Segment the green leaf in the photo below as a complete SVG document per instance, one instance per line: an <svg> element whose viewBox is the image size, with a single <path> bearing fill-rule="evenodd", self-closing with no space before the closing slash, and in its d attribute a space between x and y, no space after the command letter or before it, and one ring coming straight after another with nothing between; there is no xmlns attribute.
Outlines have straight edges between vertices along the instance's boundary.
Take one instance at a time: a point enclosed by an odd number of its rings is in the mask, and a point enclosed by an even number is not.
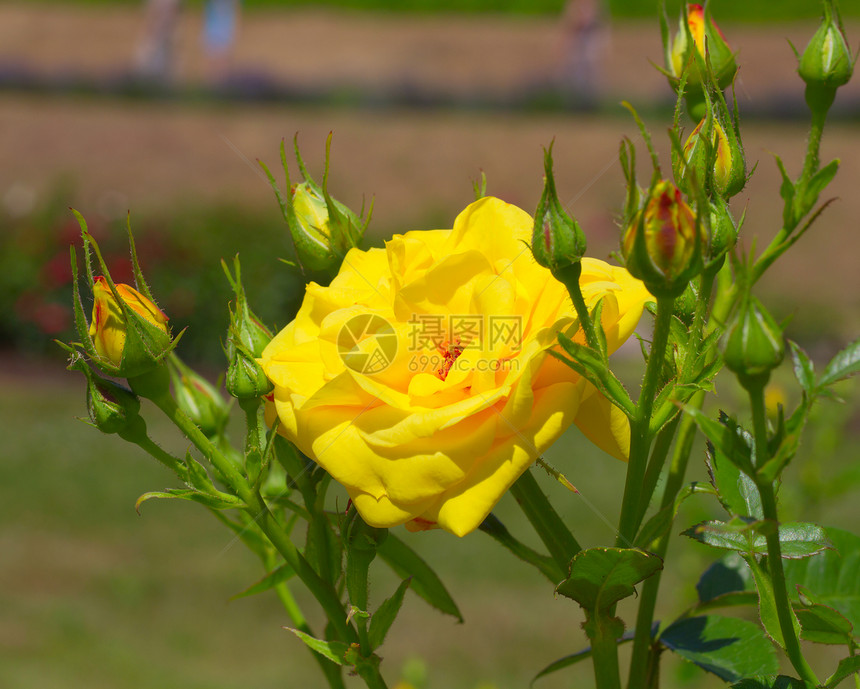
<svg viewBox="0 0 860 689"><path fill-rule="evenodd" d="M683 619L670 625L660 636L661 643L685 659L729 682L735 682L756 673L776 673L779 669L779 663L772 645L757 624L741 619L711 615Z"/></svg>
<svg viewBox="0 0 860 689"><path fill-rule="evenodd" d="M576 664L591 657L592 653L591 646L576 653L565 656L551 663L540 671L530 682L530 686L533 686L536 681L541 678ZM619 645L634 640L634 632L626 632L618 641Z"/></svg>
<svg viewBox="0 0 860 689"><path fill-rule="evenodd" d="M135 508L139 513L139 508L142 503L153 498L170 499L181 499L196 502L217 510L239 508L246 508L245 504L237 497L221 492L214 494L205 493L192 489L170 489L166 491L156 491L148 492L140 496L136 502Z"/></svg>
<svg viewBox="0 0 860 689"><path fill-rule="evenodd" d="M766 545L764 537L761 537L761 542L756 544L754 531L759 523L735 517L729 522L713 520L699 523L681 533L701 543L717 548L737 551L743 553L751 552L755 553L766 552Z"/></svg>
<svg viewBox="0 0 860 689"><path fill-rule="evenodd" d="M388 632L398 613L402 604L405 593L410 584L411 579L405 579L400 584L393 595L382 603L371 618L368 632L371 649L375 649L382 645Z"/></svg>
<svg viewBox="0 0 860 689"><path fill-rule="evenodd" d="M840 159L834 159L815 173L809 181L804 191L804 202L803 215L814 206L821 193L831 182L838 170L840 162Z"/></svg>
<svg viewBox="0 0 860 689"><path fill-rule="evenodd" d="M350 646L344 642L336 641L326 641L315 638L299 630L287 627L283 627L295 635L307 646L322 656L339 665L353 665L347 658L350 651Z"/></svg>
<svg viewBox="0 0 860 689"><path fill-rule="evenodd" d="M331 583L336 582L342 572L342 545L341 540L335 533L331 523L324 513L315 510L310 513L310 519L308 523L305 550L305 556L315 570L322 578Z"/></svg>
<svg viewBox="0 0 860 689"><path fill-rule="evenodd" d="M789 590L794 591L799 584L808 590L815 596L815 601L833 608L845 616L855 629L860 628L860 537L844 530L828 527L824 532L835 550L828 550L806 560L785 563L785 572Z"/></svg>
<svg viewBox="0 0 860 689"><path fill-rule="evenodd" d="M463 618L456 604L437 575L427 563L407 545L393 534L389 532L388 537L378 546L377 553L401 578L411 578L411 589L432 606L444 613L455 617L462 623Z"/></svg>
<svg viewBox="0 0 860 689"><path fill-rule="evenodd" d="M811 684L799 679L782 675L774 676L767 676L757 675L752 677L748 677L731 685L730 689L815 689Z"/></svg>
<svg viewBox="0 0 860 689"><path fill-rule="evenodd" d="M562 332L557 334L559 342L571 358L570 359L550 349L550 353L585 378L594 385L612 402L632 418L635 413L635 406L623 385L615 375L609 369L601 354L582 344L575 342Z"/></svg>
<svg viewBox="0 0 860 689"><path fill-rule="evenodd" d="M794 206L795 186L785 169L784 165L779 156L775 156L776 163L778 167L782 180L780 188L780 195L784 202L783 221L783 226L787 228L795 227L794 212Z"/></svg>
<svg viewBox="0 0 860 689"><path fill-rule="evenodd" d="M816 643L834 645L850 645L853 641L852 632L853 628L850 622L840 613L829 606L814 603L807 606L793 608L801 628L801 639Z"/></svg>
<svg viewBox="0 0 860 689"><path fill-rule="evenodd" d="M554 584L564 579L565 574L552 558L537 552L514 538L500 520L494 514L490 513L479 526L480 530L486 533L521 560L532 565Z"/></svg>
<svg viewBox="0 0 860 689"><path fill-rule="evenodd" d="M752 451L745 431L726 415L722 415L719 422L712 419L694 406L686 405L682 408L685 413L692 417L695 423L717 451L721 453L741 470L748 475L753 473L752 456Z"/></svg>
<svg viewBox="0 0 860 689"><path fill-rule="evenodd" d="M741 472L737 465L730 461L724 453L717 450L712 443L708 442L706 448L706 463L708 467L711 482L716 489L720 502L730 515L759 519L763 518L760 495L753 481L745 474Z"/></svg>
<svg viewBox="0 0 860 689"><path fill-rule="evenodd" d="M772 522L764 521L751 521L735 518L728 522L710 521L700 523L682 533L702 543L718 548L757 555L767 554L766 531L772 527ZM797 559L809 557L831 547L823 529L817 525L809 523L792 522L779 525L779 536L783 559Z"/></svg>
<svg viewBox="0 0 860 689"><path fill-rule="evenodd" d="M634 585L654 574L663 567L662 560L657 556L638 549L604 548L592 548L578 552L571 561L570 576L556 588L557 592L574 600L587 610L594 611L605 611L619 601L635 593Z"/></svg>
<svg viewBox="0 0 860 689"><path fill-rule="evenodd" d="M792 355L794 372L797 379L803 390L810 394L814 391L815 385L814 367L812 362L802 348L794 342L789 340Z"/></svg>
<svg viewBox="0 0 860 689"><path fill-rule="evenodd" d="M295 571L288 564L284 563L265 576L265 577L241 592L231 597L231 601L241 598L262 593L295 576Z"/></svg>
<svg viewBox="0 0 860 689"><path fill-rule="evenodd" d="M836 355L827 365L818 383L819 387L826 387L860 372L860 340L857 340Z"/></svg>
<svg viewBox="0 0 860 689"><path fill-rule="evenodd" d="M204 492L211 493L218 493L216 489L204 467L194 459L190 452L186 452L185 465L187 473L186 479L190 486Z"/></svg>
<svg viewBox="0 0 860 689"><path fill-rule="evenodd" d="M712 601L731 593L754 591L754 583L752 575L744 560L735 553L730 553L709 566L697 583L696 588L700 602L704 603Z"/></svg>
<svg viewBox="0 0 860 689"><path fill-rule="evenodd" d="M860 671L860 656L853 656L842 659L839 663L836 672L829 678L825 682L826 689L831 689L837 686L843 681L853 674Z"/></svg>
<svg viewBox="0 0 860 689"><path fill-rule="evenodd" d="M694 494L705 493L713 494L713 488L705 484L692 482L679 492L672 504L665 506L652 516L641 528L636 538L634 546L649 551L653 543L664 536L671 527L682 503L690 496Z"/></svg>

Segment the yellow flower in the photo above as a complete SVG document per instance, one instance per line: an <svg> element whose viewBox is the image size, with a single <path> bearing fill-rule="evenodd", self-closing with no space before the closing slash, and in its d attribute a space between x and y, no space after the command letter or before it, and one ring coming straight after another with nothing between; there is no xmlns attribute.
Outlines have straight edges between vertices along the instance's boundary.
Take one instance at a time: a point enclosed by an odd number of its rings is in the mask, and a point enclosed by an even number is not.
<svg viewBox="0 0 860 689"><path fill-rule="evenodd" d="M92 339L96 352L116 367L121 366L128 328L125 317L110 288L104 277L98 275L94 281L93 290L94 302L89 334ZM167 325L167 316L151 301L131 286L117 283L116 288L120 297L128 307L147 321L165 333L169 342L169 333Z"/></svg>
<svg viewBox="0 0 860 689"><path fill-rule="evenodd" d="M450 230L416 231L393 237L383 249L351 250L329 288L310 283L296 319L275 337L262 354L261 365L275 386L273 397L282 433L342 483L365 521L375 527L388 527L407 522L414 529L437 525L461 537L477 527L506 490L574 421L603 449L623 460L628 450L629 428L625 416L568 367L546 353L557 344L558 331L577 332L577 319L565 287L534 261L526 244L534 224L528 213L494 198L484 198L464 209ZM585 258L580 283L589 306L604 298L603 325L611 352L633 332L649 293L623 269Z"/></svg>

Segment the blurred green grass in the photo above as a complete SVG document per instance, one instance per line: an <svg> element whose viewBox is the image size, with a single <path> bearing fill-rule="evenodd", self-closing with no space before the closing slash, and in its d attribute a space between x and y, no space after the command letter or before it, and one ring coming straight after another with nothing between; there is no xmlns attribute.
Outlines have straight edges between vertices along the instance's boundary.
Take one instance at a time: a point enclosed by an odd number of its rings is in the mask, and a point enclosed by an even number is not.
<svg viewBox="0 0 860 689"><path fill-rule="evenodd" d="M352 10L434 14L443 13L456 13L475 14L486 13L536 15L557 14L563 11L565 0L398 0L394 2L389 0L244 0L244 6L250 10L261 8L279 8L326 7ZM821 16L821 4L807 0L784 0L778 3L750 2L743 0L713 0L712 9L721 21L739 21L760 22L787 21ZM657 2L644 2L640 0L609 0L605 2L613 19L653 18ZM844 17L860 17L860 4L854 0L842 1L841 10ZM106 5L134 4L140 0L73 0L79 4ZM666 7L671 16L675 16L682 4L677 0L666 0ZM186 4L199 6L204 0L194 0ZM42 2L51 2L57 0L35 0Z"/></svg>
<svg viewBox="0 0 860 689"><path fill-rule="evenodd" d="M0 553L0 686L16 689L57 686L70 689L108 687L258 688L322 686L317 668L300 643L280 627L289 623L272 594L228 601L262 575L259 563L197 504L152 500L134 512L134 500L143 492L175 485L175 481L161 466L114 437L106 437L74 418L85 413L82 378L59 370L27 379L2 379L0 411L6 430L0 464ZM553 597L551 585L479 532L459 540L442 531L408 534L401 528L396 531L433 564L462 608L466 623L458 626L410 594L383 653L385 674L393 685L402 667L417 655L425 659L431 689L474 689L484 682L499 689L522 687L546 664L585 645L579 612L569 600ZM839 472L850 472L858 449L855 412L848 406L822 410L829 427L809 438L782 490L786 518L819 518L826 524L857 524L857 503L833 488L850 489ZM541 474L537 477L585 547L612 543L625 465L600 455L574 429L546 455L582 492L575 496ZM693 600L695 580L715 554L680 537L669 552L674 558L665 577L660 615L676 614ZM666 654L666 686L716 687L722 684ZM585 664L538 682L538 689L591 686L590 668ZM539 547L510 497L505 497L495 511L515 535ZM188 444L149 410L147 416L152 434L167 449L182 454ZM704 499L686 503L676 529L720 515L714 502ZM378 603L394 589L394 576L378 567L371 597ZM707 480L701 449L694 453L688 480ZM316 629L323 623L307 595L297 595ZM730 384L720 385L721 404L729 407L737 394ZM632 623L634 602L627 601L620 614ZM339 491L330 506L342 508L347 498ZM628 362L630 381L638 377L637 366ZM853 436L841 432L854 424Z"/></svg>

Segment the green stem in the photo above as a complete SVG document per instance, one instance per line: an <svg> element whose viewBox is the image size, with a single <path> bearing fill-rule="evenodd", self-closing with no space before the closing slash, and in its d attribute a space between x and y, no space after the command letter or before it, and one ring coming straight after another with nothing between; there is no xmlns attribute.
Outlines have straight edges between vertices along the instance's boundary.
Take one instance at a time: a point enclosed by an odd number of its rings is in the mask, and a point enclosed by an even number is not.
<svg viewBox="0 0 860 689"><path fill-rule="evenodd" d="M582 293L579 281L581 273L581 261L553 273L554 277L563 283L568 291L576 311L588 345L592 349L605 357L606 354L596 331Z"/></svg>
<svg viewBox="0 0 860 689"><path fill-rule="evenodd" d="M137 445L158 461L176 474L181 478L185 475L185 467L182 461L164 450L147 435L145 421L139 416L132 421L132 425L125 429L121 430L118 434L122 439Z"/></svg>
<svg viewBox="0 0 860 689"><path fill-rule="evenodd" d="M240 499L246 504L248 513L256 522L261 530L319 602L338 635L343 641L352 642L357 640L355 629L346 622L344 609L336 593L314 570L283 531L258 492L251 487L234 463L227 459L180 409L169 395L163 394L151 399L212 463Z"/></svg>
<svg viewBox="0 0 860 689"><path fill-rule="evenodd" d="M785 579L778 528L766 534L768 557L768 570L770 574L778 620L784 641L786 654L801 678L815 686L819 683L813 671L802 654L794 624L793 616ZM764 392L766 380L759 379L748 384L747 389L751 401L757 467L763 466L768 458L766 415ZM778 515L775 495L772 482L754 478L761 498L763 518L778 524Z"/></svg>
<svg viewBox="0 0 860 689"><path fill-rule="evenodd" d="M676 415L674 419L662 428L655 440L643 481L642 496L649 496L649 500L642 500L638 510L637 521L641 524L650 503L650 498L653 494L666 460L680 420L680 415Z"/></svg>
<svg viewBox="0 0 860 689"><path fill-rule="evenodd" d="M636 417L631 426L631 439L630 454L616 542L616 547L631 547L640 524L640 503L650 501L650 496L642 495L642 488L652 437L649 429L655 394L662 373L665 351L668 341L674 305L673 298L659 297L658 302L651 348L636 411Z"/></svg>
<svg viewBox="0 0 860 689"><path fill-rule="evenodd" d="M753 273L753 282L757 281L765 271L785 248L784 242L797 227L804 215L811 210L811 206L807 208L798 205L798 200L805 200L807 187L813 175L818 171L820 164L820 145L823 133L827 112L813 109L809 136L807 144L807 149L801 174L795 185L795 192L791 202L791 212L788 220L773 238L764 251L755 262Z"/></svg>
<svg viewBox="0 0 860 689"><path fill-rule="evenodd" d="M582 548L556 512L543 492L529 469L512 485L510 491L545 545L556 564L566 575L569 571L570 561Z"/></svg>
<svg viewBox="0 0 860 689"><path fill-rule="evenodd" d="M643 583L639 602L634 641L629 670L628 689L643 689L648 686L646 682L651 654L651 631L662 572L658 571ZM677 439L661 501L660 510L672 504L682 487L697 428L692 416L684 415L681 419ZM658 541L652 551L665 560L671 532L667 531ZM703 392L698 392L690 401L691 406L701 407L705 396Z"/></svg>
<svg viewBox="0 0 860 689"><path fill-rule="evenodd" d="M811 178L817 171L820 165L820 145L827 114L827 110L821 110L815 109L812 113L810 132L807 144L807 152L805 157L803 170L797 188L804 191ZM799 221L800 217L795 219Z"/></svg>
<svg viewBox="0 0 860 689"><path fill-rule="evenodd" d="M369 689L387 689L387 686L379 671L378 666L368 663L360 664L356 669L360 677L362 678Z"/></svg>
<svg viewBox="0 0 860 689"><path fill-rule="evenodd" d="M617 641L613 634L609 633L605 626L597 622L586 623L586 631L591 631L589 638L591 643L592 659L595 677L596 689L621 689L621 684L618 659L618 646Z"/></svg>

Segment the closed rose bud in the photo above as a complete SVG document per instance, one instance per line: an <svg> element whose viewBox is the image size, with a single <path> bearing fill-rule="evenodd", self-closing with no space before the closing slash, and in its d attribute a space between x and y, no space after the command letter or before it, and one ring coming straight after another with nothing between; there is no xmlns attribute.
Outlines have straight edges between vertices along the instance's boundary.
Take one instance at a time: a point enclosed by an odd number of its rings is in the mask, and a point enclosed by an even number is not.
<svg viewBox="0 0 860 689"><path fill-rule="evenodd" d="M745 387L764 385L770 376L770 372L782 362L785 350L782 330L757 298L749 295L741 301L738 311L727 331L725 338L724 360L726 367L737 375L740 382Z"/></svg>
<svg viewBox="0 0 860 689"><path fill-rule="evenodd" d="M205 379L183 363L177 358L171 359L170 373L173 386L175 400L180 408L200 429L207 437L212 438L219 435L223 432L229 418L229 405L219 391Z"/></svg>
<svg viewBox="0 0 860 689"><path fill-rule="evenodd" d="M321 192L311 182L306 181L294 186L291 191L291 202L295 215L295 223L290 223L290 230L301 264L314 272L329 270L338 260L332 248L328 209Z"/></svg>
<svg viewBox="0 0 860 689"><path fill-rule="evenodd" d="M96 276L93 286L94 302L89 332L95 351L108 365L109 373L126 377L139 375L154 366L171 348L171 340L166 315L150 300L130 285L116 284L117 294L129 311L124 311L104 277Z"/></svg>
<svg viewBox="0 0 860 689"><path fill-rule="evenodd" d="M258 399L271 391L273 387L257 360L249 355L243 347L234 347L229 363L226 379L226 388L230 395L238 399Z"/></svg>
<svg viewBox="0 0 860 689"><path fill-rule="evenodd" d="M708 258L712 261L724 258L726 253L735 246L738 235L738 229L727 202L721 198L713 199L710 205L710 222L711 234L708 249Z"/></svg>
<svg viewBox="0 0 860 689"><path fill-rule="evenodd" d="M826 0L825 5L825 16L819 28L800 57L798 72L806 84L806 99L810 109L826 112L832 103L837 89L849 81L853 73L854 61L841 29L841 23L836 9L831 0Z"/></svg>
<svg viewBox="0 0 860 689"><path fill-rule="evenodd" d="M686 14L686 20L694 46L700 58L704 61L707 54L719 88L723 89L730 85L737 70L734 54L728 45L723 34L702 6L698 4L688 4ZM682 16L679 29L671 48L668 69L677 80L686 70L688 87L700 84L703 80L697 63L691 52L693 48L689 42Z"/></svg>
<svg viewBox="0 0 860 689"><path fill-rule="evenodd" d="M684 143L684 169L681 178L685 180L690 170L695 170L697 178L700 184L706 182L710 172L717 192L722 194L725 190L732 178L732 153L729 147L729 140L719 122L713 119L713 131L711 137L711 147L706 145L708 136L701 131L707 124L707 117L702 119ZM708 166L709 153L713 160L713 166Z"/></svg>
<svg viewBox="0 0 860 689"><path fill-rule="evenodd" d="M295 151L298 164L305 180L291 186L284 151L282 144L282 158L287 176L288 192L286 202L281 197L273 177L269 173L269 178L278 196L300 263L311 271L328 273L332 277L336 274L347 252L361 243L370 215L364 220L343 204L334 199L327 191L327 184L331 136L326 141L325 171L321 187L310 176L302 159L296 142Z"/></svg>
<svg viewBox="0 0 860 689"><path fill-rule="evenodd" d="M130 427L138 415L140 404L136 395L126 388L108 380L96 376L86 369L87 383L87 407L90 420L95 427L106 434L119 433Z"/></svg>
<svg viewBox="0 0 860 689"><path fill-rule="evenodd" d="M707 239L691 208L683 201L680 190L670 181L661 180L650 191L643 208L636 213L623 237L622 250L628 271L635 277L643 281L650 292L657 296L677 296L682 293L690 279L698 273L702 266L702 251Z"/></svg>
<svg viewBox="0 0 860 689"><path fill-rule="evenodd" d="M537 263L555 273L580 261L586 250L586 241L584 233L578 223L567 214L557 196L552 169L552 145L545 153L545 180L543 193L535 213L532 243L532 252Z"/></svg>

